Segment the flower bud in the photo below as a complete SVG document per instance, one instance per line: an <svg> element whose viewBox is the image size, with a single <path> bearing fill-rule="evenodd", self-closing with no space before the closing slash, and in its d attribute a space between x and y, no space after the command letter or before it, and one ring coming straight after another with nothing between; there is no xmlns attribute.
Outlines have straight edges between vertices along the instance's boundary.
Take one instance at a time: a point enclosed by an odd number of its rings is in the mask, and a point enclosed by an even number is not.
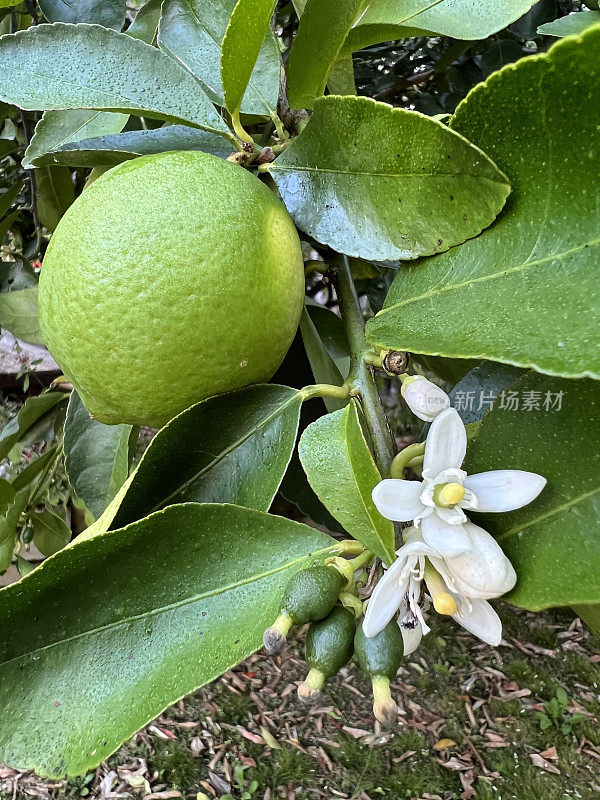
<svg viewBox="0 0 600 800"><path fill-rule="evenodd" d="M442 389L421 375L413 375L404 380L401 389L401 393L412 412L420 419L430 423L439 414L450 406L450 398Z"/></svg>

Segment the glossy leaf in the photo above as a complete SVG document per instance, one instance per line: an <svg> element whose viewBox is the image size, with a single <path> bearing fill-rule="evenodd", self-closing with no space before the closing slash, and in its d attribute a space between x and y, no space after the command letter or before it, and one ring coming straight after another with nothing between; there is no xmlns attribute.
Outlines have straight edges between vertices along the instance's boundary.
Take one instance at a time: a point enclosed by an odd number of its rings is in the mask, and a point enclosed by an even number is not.
<svg viewBox="0 0 600 800"><path fill-rule="evenodd" d="M514 191L501 218L482 236L436 258L399 271L387 297L384 309L367 324L367 339L376 346L451 357L490 359L570 377L600 376L600 354L597 319L597 269L598 249L597 202L600 189L600 140L597 133L600 122L600 26L580 37L561 40L546 54L522 60L491 76L486 83L476 87L459 107L450 126L484 149L510 177ZM586 147L573 148L573 130Z"/></svg>
<svg viewBox="0 0 600 800"><path fill-rule="evenodd" d="M63 109L80 108L124 112L189 124L195 127L226 133L228 129L195 79L165 54L139 40L97 25L55 23L51 25L40 25L0 38L0 99L28 110Z"/></svg>
<svg viewBox="0 0 600 800"><path fill-rule="evenodd" d="M267 32L277 0L238 0L234 8L222 42L221 63L221 79L225 106L234 119L238 115Z"/></svg>
<svg viewBox="0 0 600 800"><path fill-rule="evenodd" d="M126 29L125 33L134 38L140 39L148 44L152 44L156 36L161 15L162 0L147 0L142 7L138 10L133 21L130 26Z"/></svg>
<svg viewBox="0 0 600 800"><path fill-rule="evenodd" d="M335 363L344 378L348 377L350 362L350 350L343 322L340 316L324 306L307 303L306 308L308 315L313 323L325 348Z"/></svg>
<svg viewBox="0 0 600 800"><path fill-rule="evenodd" d="M327 84L330 94L339 95L357 95L357 90L355 81L353 60L351 54L339 56L332 67L327 80Z"/></svg>
<svg viewBox="0 0 600 800"><path fill-rule="evenodd" d="M15 184L0 195L0 217L3 217L9 210L22 190L24 185L20 182Z"/></svg>
<svg viewBox="0 0 600 800"><path fill-rule="evenodd" d="M480 422L496 403L508 402L507 392L511 386L523 373L521 369L508 365L484 361L469 371L453 388L449 393L451 404L457 411L465 424Z"/></svg>
<svg viewBox="0 0 600 800"><path fill-rule="evenodd" d="M36 172L37 210L42 223L50 232L54 231L63 215L75 199L73 177L70 170L64 166L50 166L41 168Z"/></svg>
<svg viewBox="0 0 600 800"><path fill-rule="evenodd" d="M109 535L75 541L18 583L0 591L0 701L3 711L0 733L0 762L53 777L86 773L118 748L120 744L176 700L220 675L261 646L262 632L275 618L285 585L295 571L328 555L334 540L319 531L293 521L234 506L185 504L174 506Z"/></svg>
<svg viewBox="0 0 600 800"><path fill-rule="evenodd" d="M547 478L548 484L534 502L515 512L496 514L473 514L473 520L495 535L513 564L518 576L518 584L507 599L521 607L538 610L546 607L600 602L600 540L597 534L597 522L600 511L600 421L597 410L600 406L600 384L590 380L568 381L528 371L509 387L517 395L518 409L502 408L500 402L484 417L478 434L468 449L465 468L470 474L493 469L518 469L535 472Z"/></svg>
<svg viewBox="0 0 600 800"><path fill-rule="evenodd" d="M371 498L372 489L381 479L360 425L356 402L352 400L344 409L325 415L307 427L302 436L299 445L299 456L311 486L332 516L340 522L348 533L374 552L388 565L394 560L395 537L393 524L379 514Z"/></svg>
<svg viewBox="0 0 600 800"><path fill-rule="evenodd" d="M48 510L33 514L31 519L34 531L34 544L42 554L47 557L52 555L60 550L67 544L71 537L71 531L64 519L53 513Z"/></svg>
<svg viewBox="0 0 600 800"><path fill-rule="evenodd" d="M572 608L579 617L580 617L596 636L600 636L600 605L597 604L593 605L577 605Z"/></svg>
<svg viewBox="0 0 600 800"><path fill-rule="evenodd" d="M305 307L300 324L300 329L307 356L313 373L315 383L319 383L342 386L344 379L332 358L326 349L312 320ZM323 401L328 411L334 411L344 407L349 400L328 397L324 397Z"/></svg>
<svg viewBox="0 0 600 800"><path fill-rule="evenodd" d="M46 111L36 126L34 134L24 156L22 164L25 169L34 166L47 166L58 163L54 158L41 159L44 155L63 148L69 143L74 143L84 139L99 137L119 133L127 123L130 115L81 109L63 111Z"/></svg>
<svg viewBox="0 0 600 800"><path fill-rule="evenodd" d="M387 0L375 0L370 2L364 14L350 33L344 49L350 51L361 49L372 44L419 35L438 34L464 40L484 39L502 29L526 13L537 0L478 0L477 4L469 0L440 0L436 3L429 0L406 0L391 2Z"/></svg>
<svg viewBox="0 0 600 800"><path fill-rule="evenodd" d="M200 150L225 159L232 153L232 145L223 137L209 132L180 125L168 125L154 130L132 131L68 142L57 149L51 150L33 158L33 166L61 163L76 167L110 167L141 155L180 150Z"/></svg>
<svg viewBox="0 0 600 800"><path fill-rule="evenodd" d="M312 117L301 134L268 169L276 183L287 209L298 226L318 241L346 254L373 260L413 259L421 255L443 251L477 234L494 220L509 194L509 181L481 151L440 123L418 113L395 108L368 98L327 96L316 101Z"/></svg>
<svg viewBox="0 0 600 800"><path fill-rule="evenodd" d="M32 427L48 414L54 411L55 407L69 396L59 391L50 391L37 396L28 398L15 417L6 424L0 433L0 459L5 458L13 447L26 433Z"/></svg>
<svg viewBox="0 0 600 800"><path fill-rule="evenodd" d="M568 15L540 25L537 29L537 34L558 37L564 37L570 35L578 35L582 33L590 27L600 23L600 11L583 11L581 12L575 12Z"/></svg>
<svg viewBox="0 0 600 800"><path fill-rule="evenodd" d="M135 471L111 523L112 528L120 527L167 505L188 501L201 502L225 502L267 511L270 506L288 465L295 442L302 399L299 392L284 386L258 385L208 399L181 413L167 424L152 441Z"/></svg>
<svg viewBox="0 0 600 800"><path fill-rule="evenodd" d="M292 44L287 67L287 97L292 108L312 108L315 99L324 93L328 77L337 59L347 35L365 3L365 0L308 0L301 17L299 27Z"/></svg>
<svg viewBox="0 0 600 800"><path fill-rule="evenodd" d="M125 18L126 4L125 0L77 0L73 3L66 0L39 0L40 7L45 17L49 22L82 23L95 23L105 27L120 30L123 25Z"/></svg>
<svg viewBox="0 0 600 800"><path fill-rule="evenodd" d="M96 518L100 516L128 477L131 458L132 433L135 437L138 431L130 425L105 425L91 418L76 391L72 391L69 402L64 431L65 466L70 483L77 495Z"/></svg>
<svg viewBox="0 0 600 800"><path fill-rule="evenodd" d="M220 70L221 46L236 0L165 0L160 23L158 41L160 47L174 58L199 79L208 95L219 105L224 104ZM261 46L241 106L243 114L268 115L276 111L279 93L281 62L278 46L270 29L268 29Z"/></svg>
<svg viewBox="0 0 600 800"><path fill-rule="evenodd" d="M81 109L58 111L46 111L36 127L34 135L27 149L22 164L26 169L34 165L42 165L38 160L43 155L63 147L66 143L119 133L123 130L129 118L128 114ZM151 44L154 38L160 16L161 4L159 0L149 0L138 12L133 22L126 31L127 35ZM71 8L77 15L71 22L88 22L84 17L86 10L83 4L79 3ZM54 164L55 160L45 159L43 165Z"/></svg>
<svg viewBox="0 0 600 800"><path fill-rule="evenodd" d="M11 332L17 338L33 344L44 344L38 323L37 285L20 290L0 293L0 326Z"/></svg>
<svg viewBox="0 0 600 800"><path fill-rule="evenodd" d="M11 564L13 553L17 540L17 526L20 517L27 505L29 498L29 491L22 491L17 494L10 505L0 514L0 574L4 573Z"/></svg>

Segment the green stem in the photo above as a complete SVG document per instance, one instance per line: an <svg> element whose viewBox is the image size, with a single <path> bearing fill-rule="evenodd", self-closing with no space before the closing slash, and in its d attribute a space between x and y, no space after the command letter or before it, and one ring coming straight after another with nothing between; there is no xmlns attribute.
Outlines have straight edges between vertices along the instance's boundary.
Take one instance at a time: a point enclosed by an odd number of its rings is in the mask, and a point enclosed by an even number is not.
<svg viewBox="0 0 600 800"><path fill-rule="evenodd" d="M425 442L420 443L415 443L408 446L398 453L393 460L390 469L390 477L397 479L404 479L404 470L413 459L420 457L424 454Z"/></svg>
<svg viewBox="0 0 600 800"><path fill-rule="evenodd" d="M329 397L341 399L348 398L351 394L351 387L346 383L341 386L326 384L318 384L304 387L301 391L303 401L305 401L317 397Z"/></svg>
<svg viewBox="0 0 600 800"><path fill-rule="evenodd" d="M366 425L372 441L376 463L382 475L386 478L395 453L395 443L377 389L372 369L364 360L365 354L373 351L367 344L364 333L364 319L352 277L347 256L343 255L336 264L338 298L341 315L345 328L351 354L350 372L347 382L360 399Z"/></svg>

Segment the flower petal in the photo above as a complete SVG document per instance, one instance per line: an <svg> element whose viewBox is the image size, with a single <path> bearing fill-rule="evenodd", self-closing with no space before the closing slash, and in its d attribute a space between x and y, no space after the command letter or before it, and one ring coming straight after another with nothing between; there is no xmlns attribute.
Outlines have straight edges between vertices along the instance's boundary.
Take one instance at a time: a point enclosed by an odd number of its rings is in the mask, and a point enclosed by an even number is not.
<svg viewBox="0 0 600 800"><path fill-rule="evenodd" d="M480 512L502 512L514 510L526 505L534 500L540 493L546 484L546 480L543 476L530 472L518 470L494 470L469 476L464 480L464 486L473 492L477 499L476 510Z"/></svg>
<svg viewBox="0 0 600 800"><path fill-rule="evenodd" d="M444 470L452 468L460 468L466 454L467 440L465 426L455 408L448 408L439 414L431 424L427 437L424 457L423 470L429 470L432 476L436 475Z"/></svg>
<svg viewBox="0 0 600 800"><path fill-rule="evenodd" d="M422 376L413 376L410 380L405 381L401 389L401 393L410 409L418 418L424 421L430 422L444 410L450 406L450 398L442 389Z"/></svg>
<svg viewBox="0 0 600 800"><path fill-rule="evenodd" d="M462 525L452 525L444 521L435 513L423 518L421 522L421 529L424 541L434 549L441 556L446 558L458 555L468 550L470 546L470 541L464 530Z"/></svg>
<svg viewBox="0 0 600 800"><path fill-rule="evenodd" d="M516 574L510 562L495 539L486 530L468 521L462 528L469 542L469 547L465 552L446 559L445 570L449 575L452 586L460 593L470 598L487 599L497 597L512 589L516 582Z"/></svg>
<svg viewBox="0 0 600 800"><path fill-rule="evenodd" d="M363 630L366 637L373 637L382 630L389 623L401 606L404 597L407 591L409 579L408 573L405 579L401 580L402 573L406 569L408 559L404 556L396 559L383 575L375 587L369 601L363 622Z"/></svg>
<svg viewBox="0 0 600 800"><path fill-rule="evenodd" d="M420 498L422 487L422 482L396 479L384 479L376 485L372 492L372 499L380 514L387 519L394 521L409 521L414 519L424 508Z"/></svg>
<svg viewBox="0 0 600 800"><path fill-rule="evenodd" d="M420 623L417 623L415 627L413 628L403 626L399 621L398 623L402 634L404 647L404 656L407 656L413 653L418 647L421 641L423 635L423 631Z"/></svg>
<svg viewBox="0 0 600 800"><path fill-rule="evenodd" d="M463 606L460 612L452 616L454 619L467 630L478 638L490 645L495 646L499 645L502 639L502 626L501 621L497 614L490 604L484 600L474 600L470 610Z"/></svg>

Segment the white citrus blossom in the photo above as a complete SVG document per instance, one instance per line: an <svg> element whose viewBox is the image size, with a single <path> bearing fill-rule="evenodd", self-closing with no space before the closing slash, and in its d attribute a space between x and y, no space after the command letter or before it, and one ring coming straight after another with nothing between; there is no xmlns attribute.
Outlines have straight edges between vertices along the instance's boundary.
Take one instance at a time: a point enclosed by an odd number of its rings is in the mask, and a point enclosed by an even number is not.
<svg viewBox="0 0 600 800"><path fill-rule="evenodd" d="M423 541L422 532L412 526L404 532L407 543L396 552L398 557L377 584L369 602L363 623L363 630L367 637L376 636L397 614L405 645L405 654L410 654L417 648L422 636L430 631L424 620L421 608L426 590L433 601L434 608L441 613L450 615L466 629L488 644L498 646L502 637L501 620L487 600L503 595L515 585L516 577L514 569L496 541L483 529L468 521L463 527L470 544L468 552L449 558L442 558L436 550Z"/></svg>
<svg viewBox="0 0 600 800"><path fill-rule="evenodd" d="M454 408L446 408L432 422L426 441L422 475L423 481L411 481L393 478L383 480L373 489L372 498L379 512L388 519L395 521L414 521L415 526L422 530L423 540L443 556L452 556L468 551L470 542L464 526L467 521L464 509L485 512L503 512L520 508L535 499L546 484L546 479L538 474L519 470L495 470L469 476L460 468L466 454L467 436L463 422Z"/></svg>
<svg viewBox="0 0 600 800"><path fill-rule="evenodd" d="M401 393L410 409L419 419L429 422L433 421L439 414L450 406L450 398L442 389L421 375L413 375L405 378L402 384Z"/></svg>

